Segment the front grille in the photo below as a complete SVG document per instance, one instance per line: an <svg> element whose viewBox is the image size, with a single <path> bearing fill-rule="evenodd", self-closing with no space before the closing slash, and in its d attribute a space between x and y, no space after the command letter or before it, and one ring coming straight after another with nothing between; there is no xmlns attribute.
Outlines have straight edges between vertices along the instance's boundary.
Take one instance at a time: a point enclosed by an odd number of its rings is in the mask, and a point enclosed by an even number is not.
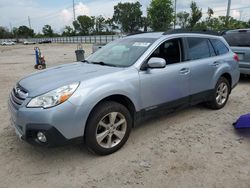
<svg viewBox="0 0 250 188"><path fill-rule="evenodd" d="M28 95L27 91L26 91L22 88L20 86L16 86L16 87L12 89L10 96L10 99L15 108L17 108L22 105L24 101Z"/></svg>

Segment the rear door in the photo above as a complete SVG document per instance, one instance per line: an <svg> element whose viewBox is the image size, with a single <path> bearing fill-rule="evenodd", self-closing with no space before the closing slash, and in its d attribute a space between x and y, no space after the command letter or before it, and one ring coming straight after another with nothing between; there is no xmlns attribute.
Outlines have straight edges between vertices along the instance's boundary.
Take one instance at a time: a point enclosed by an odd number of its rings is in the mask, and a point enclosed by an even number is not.
<svg viewBox="0 0 250 188"><path fill-rule="evenodd" d="M187 59L190 65L190 95L192 96L191 101L192 103L198 100L199 101L203 101L207 94L208 94L209 90L213 89L212 80L214 74L216 70L220 65L220 62L219 62L212 45L209 39L205 38L195 37L186 37L185 39L187 46Z"/></svg>

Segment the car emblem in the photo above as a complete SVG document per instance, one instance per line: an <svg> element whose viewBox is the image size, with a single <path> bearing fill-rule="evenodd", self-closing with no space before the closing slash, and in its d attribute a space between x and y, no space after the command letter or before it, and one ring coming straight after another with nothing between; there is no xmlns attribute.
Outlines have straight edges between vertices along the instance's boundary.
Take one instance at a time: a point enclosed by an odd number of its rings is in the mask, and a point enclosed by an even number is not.
<svg viewBox="0 0 250 188"><path fill-rule="evenodd" d="M28 93L23 92L19 87L15 87L14 90L15 94L20 97L24 99L28 96Z"/></svg>

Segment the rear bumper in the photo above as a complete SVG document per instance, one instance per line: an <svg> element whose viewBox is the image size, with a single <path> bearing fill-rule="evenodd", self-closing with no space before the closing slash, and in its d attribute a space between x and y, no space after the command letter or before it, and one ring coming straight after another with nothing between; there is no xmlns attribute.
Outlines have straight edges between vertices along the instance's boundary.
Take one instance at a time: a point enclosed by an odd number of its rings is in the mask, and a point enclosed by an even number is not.
<svg viewBox="0 0 250 188"><path fill-rule="evenodd" d="M245 74L250 75L250 68L238 68L240 69L240 73L243 74Z"/></svg>

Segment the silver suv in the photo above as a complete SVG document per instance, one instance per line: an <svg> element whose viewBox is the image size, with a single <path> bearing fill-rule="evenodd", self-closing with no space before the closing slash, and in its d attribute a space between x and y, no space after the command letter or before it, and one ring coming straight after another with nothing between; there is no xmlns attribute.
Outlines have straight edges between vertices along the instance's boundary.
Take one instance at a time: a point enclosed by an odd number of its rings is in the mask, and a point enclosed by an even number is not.
<svg viewBox="0 0 250 188"><path fill-rule="evenodd" d="M238 29L236 30L230 30L224 33L223 36L226 40L230 46L233 52L234 52L238 55L239 61L239 67L241 74L243 74L250 75L250 29Z"/></svg>
<svg viewBox="0 0 250 188"><path fill-rule="evenodd" d="M102 155L110 154L122 147L128 138L132 127L136 125L144 117L160 110L167 113L180 108L201 103L205 104L212 109L221 109L226 103L230 93L238 82L240 73L238 68L237 55L232 52L228 45L222 37L207 34L191 33L159 32L161 33L147 33L129 36L110 43L90 56L83 62L78 62L59 66L45 70L41 72L32 74L20 80L11 92L9 100L9 107L11 115L11 121L19 137L28 142L45 146L53 146L76 140L84 141L88 148L95 153Z"/></svg>

